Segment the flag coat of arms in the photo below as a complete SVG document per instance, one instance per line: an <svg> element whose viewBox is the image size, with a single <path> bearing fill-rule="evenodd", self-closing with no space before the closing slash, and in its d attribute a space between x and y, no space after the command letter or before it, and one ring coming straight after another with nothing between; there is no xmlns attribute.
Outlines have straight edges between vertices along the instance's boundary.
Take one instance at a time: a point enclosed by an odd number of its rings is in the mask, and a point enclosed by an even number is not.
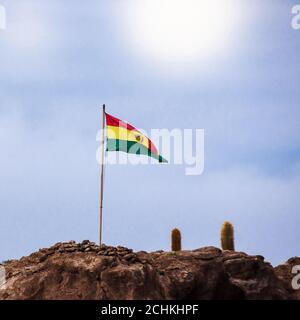
<svg viewBox="0 0 300 320"><path fill-rule="evenodd" d="M151 140L131 125L109 114L105 113L106 121L106 128L107 144L106 151L120 151L128 153L142 155L146 155L156 159L161 163L167 163L167 160L162 157L159 153L157 149Z"/></svg>

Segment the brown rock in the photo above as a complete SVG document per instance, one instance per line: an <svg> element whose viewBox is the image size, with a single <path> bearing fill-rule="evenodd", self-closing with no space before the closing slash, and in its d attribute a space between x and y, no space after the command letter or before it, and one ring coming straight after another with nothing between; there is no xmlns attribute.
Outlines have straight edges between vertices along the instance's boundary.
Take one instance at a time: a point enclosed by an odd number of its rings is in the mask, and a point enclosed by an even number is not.
<svg viewBox="0 0 300 320"><path fill-rule="evenodd" d="M283 284L285 288L289 293L291 299L300 300L300 289L296 290L294 289L292 285L292 281L296 274L292 272L293 267L298 266L300 266L300 257L292 257L294 258L290 258L287 262L274 268L275 273L280 280ZM296 283L300 283L299 279Z"/></svg>
<svg viewBox="0 0 300 320"><path fill-rule="evenodd" d="M99 247L87 242L76 245L76 243L58 243L49 249L43 249L38 252L17 261L10 261L4 265L7 276L6 288L0 291L0 299L186 299L286 299L291 298L300 300L299 293L291 289L291 269L294 264L300 264L300 258L291 259L285 264L274 269L269 263L264 262L262 256L250 256L244 253L228 251L222 251L218 248L208 247L190 251L180 251L176 253L159 251L152 253L141 251L135 254L131 250L121 246L116 248L103 245ZM85 253L79 250L88 250Z"/></svg>
<svg viewBox="0 0 300 320"><path fill-rule="evenodd" d="M132 253L131 253L124 255L124 257L123 258L128 261L133 259L134 257L135 259L135 255Z"/></svg>

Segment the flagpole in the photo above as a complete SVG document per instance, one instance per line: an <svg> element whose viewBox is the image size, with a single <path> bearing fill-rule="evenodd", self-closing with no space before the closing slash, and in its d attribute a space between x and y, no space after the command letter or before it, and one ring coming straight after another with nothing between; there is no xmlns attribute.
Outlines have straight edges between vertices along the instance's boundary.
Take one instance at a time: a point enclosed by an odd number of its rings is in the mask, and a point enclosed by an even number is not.
<svg viewBox="0 0 300 320"><path fill-rule="evenodd" d="M101 165L101 169L100 188L100 217L99 236L99 245L103 244L102 243L102 225L103 207L103 191L104 171L104 163L105 159L104 155L105 153L104 146L104 142L105 134L104 136L105 124L105 104L103 104L102 123L102 146Z"/></svg>

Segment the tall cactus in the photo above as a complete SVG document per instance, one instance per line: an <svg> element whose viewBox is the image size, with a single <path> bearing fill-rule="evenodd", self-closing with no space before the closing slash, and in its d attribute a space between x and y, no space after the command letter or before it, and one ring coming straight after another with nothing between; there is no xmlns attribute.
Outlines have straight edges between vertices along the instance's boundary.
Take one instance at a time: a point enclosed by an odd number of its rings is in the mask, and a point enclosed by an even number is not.
<svg viewBox="0 0 300 320"><path fill-rule="evenodd" d="M226 220L222 226L221 233L221 245L223 250L229 250L234 251L234 230L233 225L229 222L227 221Z"/></svg>
<svg viewBox="0 0 300 320"><path fill-rule="evenodd" d="M171 237L171 243L172 251L180 251L181 249L181 233L179 229L176 228L172 230Z"/></svg>

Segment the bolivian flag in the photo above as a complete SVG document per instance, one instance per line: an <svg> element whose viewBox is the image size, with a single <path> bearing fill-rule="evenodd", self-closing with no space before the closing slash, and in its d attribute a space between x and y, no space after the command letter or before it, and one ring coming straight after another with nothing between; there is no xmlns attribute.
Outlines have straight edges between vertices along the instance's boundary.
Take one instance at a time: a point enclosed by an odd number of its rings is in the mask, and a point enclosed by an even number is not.
<svg viewBox="0 0 300 320"><path fill-rule="evenodd" d="M105 112L106 120L107 151L121 151L134 154L145 155L152 157L156 159L161 163L165 163L167 162L158 152L155 146L152 141L140 132L134 127L127 123L106 113Z"/></svg>

